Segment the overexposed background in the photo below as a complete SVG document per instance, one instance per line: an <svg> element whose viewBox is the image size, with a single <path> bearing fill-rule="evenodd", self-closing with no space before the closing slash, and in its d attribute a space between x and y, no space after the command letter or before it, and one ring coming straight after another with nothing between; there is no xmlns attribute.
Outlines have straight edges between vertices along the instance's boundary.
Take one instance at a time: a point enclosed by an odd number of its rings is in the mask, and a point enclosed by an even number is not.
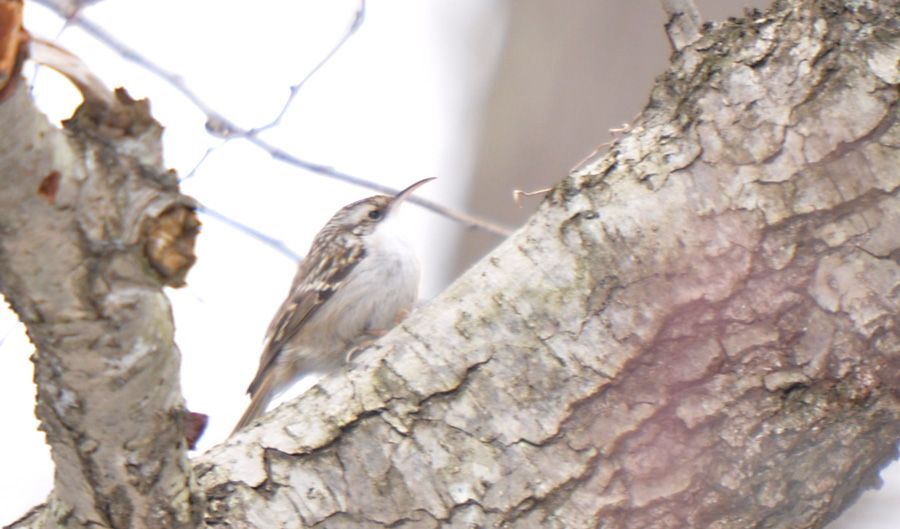
<svg viewBox="0 0 900 529"><path fill-rule="evenodd" d="M440 178L419 190L420 195L515 227L534 208L535 199L516 209L509 194L512 188L535 189L559 180L568 168L608 138L607 130L629 120L643 105L653 78L663 70L668 52L658 1L582 0L560 3L537 0L370 0L364 25L301 90L280 125L260 137L298 157L398 189L428 175ZM135 2L127 0L108 0L84 9L83 15L169 71L176 72L207 105L246 128L266 124L277 114L294 85L328 53L354 18L357 0L263 0L253 3L213 0ZM79 55L109 86L125 86L133 97L149 97L155 117L165 126L165 161L184 177L183 190L207 207L279 241L302 256L315 233L338 207L373 193L284 164L242 139L226 143L204 131L205 115L162 79L127 61L77 27L63 28L65 21L38 3L26 3L26 29ZM211 416L200 450L224 440L247 403L244 389L255 371L264 332L292 277L295 263L271 247L215 217L205 216L197 247L198 260L184 289L170 291L183 360L182 385L189 408ZM0 411L5 434L0 456L0 526L8 523L45 498L52 485L52 463L33 414L31 346L12 312L0 309L0 386L5 404ZM474 232L410 204L404 210L410 236L423 262L422 298L432 298L463 269L498 242L496 237ZM900 470L896 464L885 472L889 487L867 495L833 528L896 529L900 515ZM37 102L55 122L68 117L80 100L76 91L55 73L27 68ZM739 14L742 2L709 0L698 3L709 20Z"/></svg>

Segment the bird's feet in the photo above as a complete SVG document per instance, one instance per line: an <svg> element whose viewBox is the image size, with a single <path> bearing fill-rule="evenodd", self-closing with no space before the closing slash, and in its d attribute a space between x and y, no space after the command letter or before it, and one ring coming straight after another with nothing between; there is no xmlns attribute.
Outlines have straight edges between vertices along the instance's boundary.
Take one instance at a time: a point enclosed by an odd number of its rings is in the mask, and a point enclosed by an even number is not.
<svg viewBox="0 0 900 529"><path fill-rule="evenodd" d="M345 358L345 362L350 362L356 354L369 347L380 338L389 332L393 328L369 328L359 337L357 342L348 351ZM409 313L409 310L403 310L398 312L394 320L394 326L403 321Z"/></svg>

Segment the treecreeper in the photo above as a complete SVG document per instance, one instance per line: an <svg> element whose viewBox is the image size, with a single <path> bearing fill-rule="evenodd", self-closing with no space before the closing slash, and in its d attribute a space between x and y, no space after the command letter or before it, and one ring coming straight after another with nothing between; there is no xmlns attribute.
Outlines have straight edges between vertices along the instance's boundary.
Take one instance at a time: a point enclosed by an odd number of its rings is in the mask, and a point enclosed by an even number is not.
<svg viewBox="0 0 900 529"><path fill-rule="evenodd" d="M389 330L402 320L417 301L420 265L411 247L396 228L397 209L414 191L434 178L428 178L415 183L395 195L375 195L344 206L326 224L315 237L308 253L299 266L288 294L269 326L257 373L247 389L251 402L235 428L235 432L246 426L262 414L273 399L307 374L331 372L344 364L352 353Z"/></svg>

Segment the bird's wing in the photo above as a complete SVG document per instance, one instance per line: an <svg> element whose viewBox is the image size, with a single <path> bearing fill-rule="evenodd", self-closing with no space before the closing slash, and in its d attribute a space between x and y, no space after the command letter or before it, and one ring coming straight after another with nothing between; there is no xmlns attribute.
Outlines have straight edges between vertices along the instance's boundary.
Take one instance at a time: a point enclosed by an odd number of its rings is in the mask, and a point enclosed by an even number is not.
<svg viewBox="0 0 900 529"><path fill-rule="evenodd" d="M265 347L261 356L259 368L247 391L252 397L259 388L267 372L276 361L286 343L292 340L315 313L334 293L342 287L353 268L364 256L365 250L361 244L348 245L341 241L333 241L328 242L330 248L315 248L299 267L290 292L268 327ZM326 254L326 258L315 258Z"/></svg>

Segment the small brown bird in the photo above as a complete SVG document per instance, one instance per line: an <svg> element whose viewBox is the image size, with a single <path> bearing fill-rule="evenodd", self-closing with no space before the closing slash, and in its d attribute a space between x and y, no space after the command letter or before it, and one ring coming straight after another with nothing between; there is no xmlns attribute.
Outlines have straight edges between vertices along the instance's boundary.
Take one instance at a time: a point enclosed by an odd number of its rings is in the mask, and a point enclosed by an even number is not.
<svg viewBox="0 0 900 529"><path fill-rule="evenodd" d="M353 350L390 330L405 316L416 301L419 281L419 265L411 247L393 230L397 208L417 189L433 177L415 183L394 196L376 195L345 206L334 215L316 236L306 257L299 266L288 295L270 324L257 373L248 389L252 401L234 429L238 431L263 413L271 400L305 375L331 371L342 365Z"/></svg>

